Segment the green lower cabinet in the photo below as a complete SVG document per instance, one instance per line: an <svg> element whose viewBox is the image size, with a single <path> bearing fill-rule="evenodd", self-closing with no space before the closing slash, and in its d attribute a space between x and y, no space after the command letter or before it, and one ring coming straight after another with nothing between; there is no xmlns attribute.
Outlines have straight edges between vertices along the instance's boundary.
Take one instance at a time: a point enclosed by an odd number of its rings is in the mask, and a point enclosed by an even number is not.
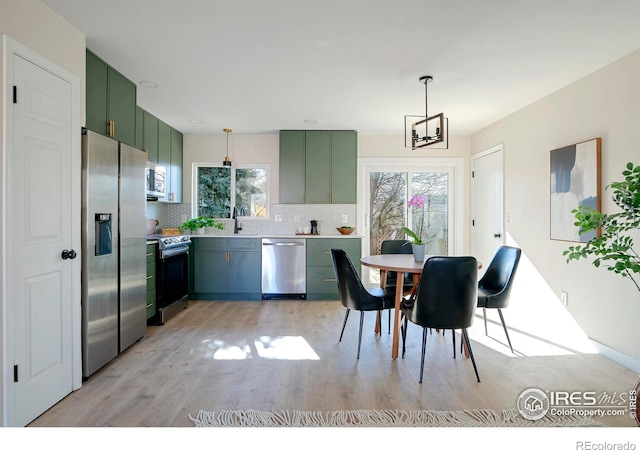
<svg viewBox="0 0 640 450"><path fill-rule="evenodd" d="M156 266L155 262L156 260L157 244L147 244L146 254L147 266L147 278L146 301L147 320L156 315Z"/></svg>
<svg viewBox="0 0 640 450"><path fill-rule="evenodd" d="M227 238L219 237L197 238L193 239L191 256L192 266L192 276L190 280L190 298L196 300L261 300L261 240L254 238Z"/></svg>
<svg viewBox="0 0 640 450"><path fill-rule="evenodd" d="M340 300L330 252L331 248L339 248L345 250L349 256L358 274L361 274L361 266L360 262L361 252L361 238L309 238L306 243L307 255L307 300Z"/></svg>

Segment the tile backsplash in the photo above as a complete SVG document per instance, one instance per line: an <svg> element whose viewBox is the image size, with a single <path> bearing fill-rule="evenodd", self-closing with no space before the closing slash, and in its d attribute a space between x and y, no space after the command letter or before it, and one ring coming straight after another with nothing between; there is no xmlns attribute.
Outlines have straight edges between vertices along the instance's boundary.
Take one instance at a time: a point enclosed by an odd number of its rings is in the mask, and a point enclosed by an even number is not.
<svg viewBox="0 0 640 450"><path fill-rule="evenodd" d="M318 220L318 231L320 235L340 235L336 228L344 225L356 227L356 204L270 204L269 218L265 219L243 218L239 216L238 220L242 227L241 233L248 234L276 234L291 235L295 233L299 227L310 226L310 220ZM191 217L191 204L186 203L178 204L170 204L158 202L147 202L147 210L146 215L148 219L158 219L160 228L169 228L178 227L183 223L185 218ZM228 233L233 231L233 221L229 219L222 219L226 228L219 233ZM344 224L342 218L347 219Z"/></svg>

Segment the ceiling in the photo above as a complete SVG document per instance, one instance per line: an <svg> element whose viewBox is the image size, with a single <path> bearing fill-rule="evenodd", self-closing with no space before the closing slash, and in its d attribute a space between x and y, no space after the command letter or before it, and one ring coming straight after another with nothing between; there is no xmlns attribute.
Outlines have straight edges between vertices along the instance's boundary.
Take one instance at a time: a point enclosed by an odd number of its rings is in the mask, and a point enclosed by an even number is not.
<svg viewBox="0 0 640 450"><path fill-rule="evenodd" d="M596 70L640 48L640 2L636 0L484 0L42 0L86 35L86 46L132 81L154 81L158 88L138 87L138 105L185 133L221 133L225 126L240 134L269 134L281 129L354 129L363 134L401 135L404 131L404 115L425 115L425 86L419 82L420 75L433 75L433 82L428 85L428 115L444 112L449 119L450 135L469 135Z"/></svg>

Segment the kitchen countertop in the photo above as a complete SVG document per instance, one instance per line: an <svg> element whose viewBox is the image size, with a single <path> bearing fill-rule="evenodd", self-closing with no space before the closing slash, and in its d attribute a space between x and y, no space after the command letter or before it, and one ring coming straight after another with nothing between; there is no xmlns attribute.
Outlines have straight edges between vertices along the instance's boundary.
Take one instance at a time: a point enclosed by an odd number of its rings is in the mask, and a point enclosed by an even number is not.
<svg viewBox="0 0 640 450"><path fill-rule="evenodd" d="M254 238L258 239L265 238L291 239L294 238L308 238L312 239L327 238L353 238L361 239L364 237L359 234L353 233L349 235L336 234L328 235L308 235L286 234L244 234L240 233L236 234L216 233L210 234L189 234L190 238ZM173 236L171 235L164 235L159 234L147 236L147 244L157 243L158 239Z"/></svg>
<svg viewBox="0 0 640 450"><path fill-rule="evenodd" d="M222 234L224 233L217 234L191 234L190 238L219 238L223 237L228 238L277 238L281 239L302 238L318 239L319 238L362 238L363 236L359 234L353 233L350 235L335 234L329 235L315 235L279 234L245 234L241 233L235 234Z"/></svg>

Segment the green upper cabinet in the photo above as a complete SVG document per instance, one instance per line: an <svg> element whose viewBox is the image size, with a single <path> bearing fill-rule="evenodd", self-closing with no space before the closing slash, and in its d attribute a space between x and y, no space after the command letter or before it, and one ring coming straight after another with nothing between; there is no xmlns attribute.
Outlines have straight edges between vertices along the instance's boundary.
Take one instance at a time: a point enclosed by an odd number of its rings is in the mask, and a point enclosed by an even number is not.
<svg viewBox="0 0 640 450"><path fill-rule="evenodd" d="M170 161L171 173L170 177L171 183L170 193L172 202L181 203L183 200L182 178L183 164L183 134L172 127L171 132L171 156Z"/></svg>
<svg viewBox="0 0 640 450"><path fill-rule="evenodd" d="M141 137L137 138L143 142L137 146L148 153L148 160L165 167L166 171L166 177L165 181L166 189L166 196L159 199L160 202L173 203L182 203L183 138L183 134L147 111L138 107L138 122L142 123L141 130Z"/></svg>
<svg viewBox="0 0 640 450"><path fill-rule="evenodd" d="M331 140L332 138L331 131L306 131L306 142L305 193L305 203L331 203Z"/></svg>
<svg viewBox="0 0 640 450"><path fill-rule="evenodd" d="M357 150L357 133L353 131L316 131L282 130L280 134L280 203L315 203L319 204L334 203L356 204Z"/></svg>
<svg viewBox="0 0 640 450"><path fill-rule="evenodd" d="M155 163L158 163L158 127L159 119L147 111L143 111L143 148L148 154L148 160Z"/></svg>
<svg viewBox="0 0 640 450"><path fill-rule="evenodd" d="M171 166L170 168L171 160L171 127L160 120L158 122L158 164L165 167L166 173L165 179L166 193L165 197L158 198L160 202L171 202Z"/></svg>
<svg viewBox="0 0 640 450"><path fill-rule="evenodd" d="M86 55L86 128L103 135L109 135L108 116L108 76L109 66L87 50Z"/></svg>
<svg viewBox="0 0 640 450"><path fill-rule="evenodd" d="M280 203L285 204L297 204L305 202L305 131L295 130L282 130L280 133L280 142L279 171L280 175L279 190Z"/></svg>
<svg viewBox="0 0 640 450"><path fill-rule="evenodd" d="M355 131L331 131L331 203L350 204L357 204L357 135Z"/></svg>
<svg viewBox="0 0 640 450"><path fill-rule="evenodd" d="M135 143L135 147L141 150L144 150L144 137L143 133L144 115L144 110L138 106L136 106L136 126Z"/></svg>
<svg viewBox="0 0 640 450"><path fill-rule="evenodd" d="M88 50L86 54L86 128L101 134L112 137L128 145L135 146L136 142L136 85Z"/></svg>

